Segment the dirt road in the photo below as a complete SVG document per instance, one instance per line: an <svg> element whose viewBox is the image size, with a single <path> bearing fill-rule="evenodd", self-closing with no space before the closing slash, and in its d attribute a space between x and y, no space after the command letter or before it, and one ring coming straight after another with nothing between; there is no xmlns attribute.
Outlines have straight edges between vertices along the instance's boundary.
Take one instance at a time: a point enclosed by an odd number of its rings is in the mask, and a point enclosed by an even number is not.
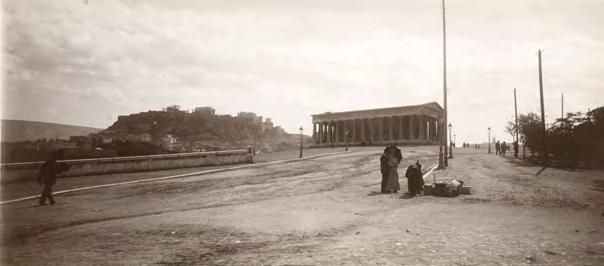
<svg viewBox="0 0 604 266"><path fill-rule="evenodd" d="M403 194L379 194L379 149L372 150L362 149L350 153L291 163L239 170L208 175L107 188L70 194L59 198L56 206L34 207L34 201L2 205L2 265L196 265L219 264L242 265L332 265L336 264L399 265L499 265L543 264L548 265L601 265L604 261L604 219L602 215L604 179L601 172L573 172L561 178L554 170L546 169L537 177L544 186L525 186L535 179L533 167L516 165L505 159L468 150L457 154L448 172L437 172L437 176L458 176L475 188L476 193L455 198L439 198L428 196L410 198ZM404 166L419 160L426 165L436 161L436 147L403 148ZM401 179L401 186L406 187L405 179ZM563 181L573 177L573 182Z"/></svg>

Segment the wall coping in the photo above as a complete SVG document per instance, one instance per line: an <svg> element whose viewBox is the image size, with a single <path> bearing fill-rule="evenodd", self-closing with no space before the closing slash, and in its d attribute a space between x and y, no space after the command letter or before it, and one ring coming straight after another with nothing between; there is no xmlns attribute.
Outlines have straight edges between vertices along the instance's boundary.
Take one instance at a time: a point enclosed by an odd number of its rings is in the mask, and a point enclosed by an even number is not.
<svg viewBox="0 0 604 266"><path fill-rule="evenodd" d="M56 161L70 164L102 163L113 162L117 162L138 161L145 160L168 159L177 158L196 157L212 155L222 155L239 154L243 153L247 154L247 150L226 150L222 151L202 152L179 153L173 154L144 155L138 156L107 157L97 158L82 159L60 160ZM27 168L38 167L45 162L41 161L37 161L35 162L30 162L8 163L0 164L0 168L4 169L11 168Z"/></svg>

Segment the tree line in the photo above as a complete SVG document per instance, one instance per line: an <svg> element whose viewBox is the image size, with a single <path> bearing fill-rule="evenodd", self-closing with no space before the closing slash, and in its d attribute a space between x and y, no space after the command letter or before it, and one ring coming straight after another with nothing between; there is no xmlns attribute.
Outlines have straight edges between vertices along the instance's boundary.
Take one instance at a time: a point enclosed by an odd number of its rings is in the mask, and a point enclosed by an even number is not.
<svg viewBox="0 0 604 266"><path fill-rule="evenodd" d="M547 127L545 136L546 140L545 148L543 145L543 138L542 125L540 116L535 113L520 114L518 117L518 127L514 121L509 121L505 130L515 138L516 132L518 128L519 141L522 146L523 155L525 158L528 150L529 158L535 158L535 154L540 154L539 159L548 158L551 163L558 164L562 166L574 168L582 164L588 167L604 165L604 106L585 112L569 112L563 118L559 118L552 124ZM547 158L542 156L547 154Z"/></svg>

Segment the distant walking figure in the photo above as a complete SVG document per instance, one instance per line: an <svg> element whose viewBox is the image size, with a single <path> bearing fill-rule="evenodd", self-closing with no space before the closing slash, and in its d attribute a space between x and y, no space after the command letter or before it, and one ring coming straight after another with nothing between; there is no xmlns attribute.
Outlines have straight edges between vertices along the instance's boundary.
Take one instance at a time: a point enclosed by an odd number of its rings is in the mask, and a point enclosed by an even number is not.
<svg viewBox="0 0 604 266"><path fill-rule="evenodd" d="M515 141L513 142L514 156L515 158L519 158L518 157L519 148L518 141Z"/></svg>
<svg viewBox="0 0 604 266"><path fill-rule="evenodd" d="M500 150L501 149L500 153L504 158L506 153L507 147L507 145L505 141L501 144L501 146Z"/></svg>
<svg viewBox="0 0 604 266"><path fill-rule="evenodd" d="M61 156L61 151L56 151L51 153L48 160L47 160L41 165L38 176L38 184L42 186L42 190L39 201L39 205L46 205L46 199L48 198L51 205L55 205L55 201L52 195L52 187L56 181L56 176L62 172L68 170L69 167L63 163L57 163L57 159Z"/></svg>
<svg viewBox="0 0 604 266"><path fill-rule="evenodd" d="M496 151L496 155L499 155L501 150L500 149L500 143L498 140L495 145Z"/></svg>

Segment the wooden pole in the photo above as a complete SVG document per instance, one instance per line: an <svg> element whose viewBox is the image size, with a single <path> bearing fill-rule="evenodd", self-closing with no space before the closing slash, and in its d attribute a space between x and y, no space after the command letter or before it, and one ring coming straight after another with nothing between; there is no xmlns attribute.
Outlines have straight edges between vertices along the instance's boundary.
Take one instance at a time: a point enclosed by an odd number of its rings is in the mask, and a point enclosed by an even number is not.
<svg viewBox="0 0 604 266"><path fill-rule="evenodd" d="M548 161L546 134L545 116L544 109L543 85L542 74L542 63L541 54L542 54L541 50L538 50L539 75L540 98L541 113L542 129L542 139L541 156L544 164L547 165Z"/></svg>
<svg viewBox="0 0 604 266"><path fill-rule="evenodd" d="M562 92L561 99L561 119L564 119L565 115L564 117L564 95Z"/></svg>
<svg viewBox="0 0 604 266"><path fill-rule="evenodd" d="M444 127L447 127L448 123L447 94L447 72L446 49L446 27L445 4L445 0L442 0L442 11L443 33L443 83L444 105ZM444 146L444 157L443 155L445 167L448 167L448 145L446 145L447 137L447 130L443 130L444 133L442 141Z"/></svg>
<svg viewBox="0 0 604 266"><path fill-rule="evenodd" d="M514 97L515 115L515 127L516 139L514 149L515 149L514 152L515 158L518 158L518 152L517 152L519 148L519 135L518 120L517 109L517 105L516 88L514 88Z"/></svg>

